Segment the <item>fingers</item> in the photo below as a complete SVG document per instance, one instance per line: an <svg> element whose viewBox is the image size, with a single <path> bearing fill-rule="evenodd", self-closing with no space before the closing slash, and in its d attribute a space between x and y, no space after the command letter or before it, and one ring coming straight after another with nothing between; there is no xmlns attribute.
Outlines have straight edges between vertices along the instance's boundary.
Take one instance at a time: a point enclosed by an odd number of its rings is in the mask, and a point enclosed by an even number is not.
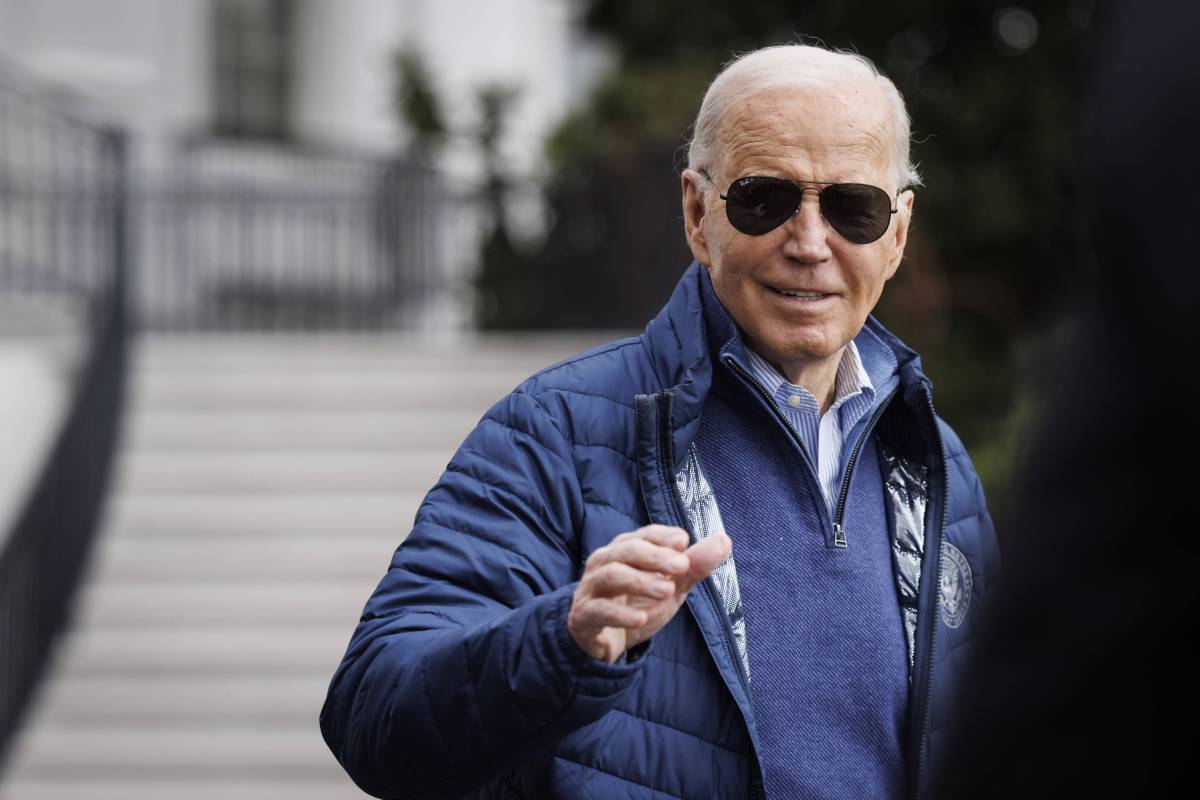
<svg viewBox="0 0 1200 800"><path fill-rule="evenodd" d="M653 524L621 535L589 556L566 619L568 631L580 648L594 657L611 662L628 646L634 631L642 629L639 641L654 632L646 629L653 613L656 629L675 612L665 610L667 606L676 606L677 583L673 578L686 575L692 563L683 553L689 542L684 530Z"/></svg>
<svg viewBox="0 0 1200 800"><path fill-rule="evenodd" d="M635 628L645 625L648 619L647 611L610 598L594 597L571 612L575 626L582 630L598 630L606 627Z"/></svg>
<svg viewBox="0 0 1200 800"><path fill-rule="evenodd" d="M674 576L686 575L691 561L682 553L688 542L687 534L680 529L663 526L648 526L633 532L619 535L608 544L592 553L587 562L587 571L608 563L623 563L639 569Z"/></svg>
<svg viewBox="0 0 1200 800"><path fill-rule="evenodd" d="M588 594L599 597L611 597L619 595L638 595L660 600L671 596L676 590L676 582L659 577L655 572L638 569L626 563L612 562L601 566L589 572L586 576Z"/></svg>
<svg viewBox="0 0 1200 800"><path fill-rule="evenodd" d="M710 573L731 551L732 543L725 534L715 534L689 547L687 533L679 528L653 525L620 535L590 556L573 598L567 621L568 631L582 649L594 657L612 661L627 648L647 639L670 620L681 606L691 588Z"/></svg>
<svg viewBox="0 0 1200 800"><path fill-rule="evenodd" d="M689 536L682 528L653 524L641 528L627 535L645 539L659 545L682 551L689 545Z"/></svg>
<svg viewBox="0 0 1200 800"><path fill-rule="evenodd" d="M580 582L580 588L587 596L604 597L630 596L662 600L675 595L685 594L698 582L706 577L731 551L732 543L725 534L712 535L680 552L688 537L681 529L655 525L619 535L610 544L595 551L589 558Z"/></svg>
<svg viewBox="0 0 1200 800"><path fill-rule="evenodd" d="M732 542L725 533L712 535L688 548L684 554L689 559L689 567L686 574L678 582L681 590L685 592L708 575L730 554L732 547Z"/></svg>

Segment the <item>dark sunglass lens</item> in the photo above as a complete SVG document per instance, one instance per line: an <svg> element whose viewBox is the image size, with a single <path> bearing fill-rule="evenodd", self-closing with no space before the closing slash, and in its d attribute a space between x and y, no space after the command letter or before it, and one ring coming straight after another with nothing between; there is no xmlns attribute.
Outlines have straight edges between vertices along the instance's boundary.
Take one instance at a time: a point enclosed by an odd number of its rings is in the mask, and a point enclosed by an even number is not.
<svg viewBox="0 0 1200 800"><path fill-rule="evenodd" d="M726 203L727 216L734 228L748 235L761 235L779 226L798 208L802 194L799 188L787 181L768 177L751 176L739 179L732 184L729 190Z"/></svg>
<svg viewBox="0 0 1200 800"><path fill-rule="evenodd" d="M890 197L883 189L865 184L848 183L831 185L821 192L821 212L833 228L848 241L860 244L870 243L880 238L890 225L891 207Z"/></svg>

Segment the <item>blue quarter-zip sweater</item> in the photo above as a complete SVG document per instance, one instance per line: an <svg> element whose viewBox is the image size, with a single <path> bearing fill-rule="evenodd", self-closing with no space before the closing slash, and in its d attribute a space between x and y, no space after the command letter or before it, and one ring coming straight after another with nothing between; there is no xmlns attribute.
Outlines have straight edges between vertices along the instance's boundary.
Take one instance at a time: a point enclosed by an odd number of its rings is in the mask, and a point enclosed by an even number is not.
<svg viewBox="0 0 1200 800"><path fill-rule="evenodd" d="M847 529L877 534L859 537L846 549L830 547L825 535L827 512L819 500L795 487L808 479L793 447L765 427L761 410L710 398L698 436L698 450L734 544L748 642L752 704L763 749L759 754L769 795L787 798L899 798L905 796L904 748L909 683L901 613L896 597L878 461L873 446L865 448L852 476L846 520Z"/></svg>
<svg viewBox="0 0 1200 800"><path fill-rule="evenodd" d="M749 656L752 706L763 749L758 753L768 795L789 798L904 798L907 786L904 766L909 678L903 621L894 576L881 470L869 418L852 430L846 444L857 456L849 466L850 482L836 504L843 508L842 527L855 535L845 548L835 544L829 512L818 491L818 478L811 466L812 443L803 443L747 369L724 363L715 373L696 440L698 459L713 488L726 531L733 539ZM709 343L746 366L738 332L705 280L703 284ZM876 410L889 401L896 364L873 334L864 330L860 351L877 392Z"/></svg>
<svg viewBox="0 0 1200 800"><path fill-rule="evenodd" d="M708 486L692 455L717 372L706 338L702 266L691 265L666 306L641 335L620 340L546 368L497 402L467 437L421 505L411 528L368 602L330 687L321 715L321 730L334 755L360 787L379 798L763 798L767 744L758 725L742 655L757 659L753 636L743 641L735 566L754 557L734 533L735 554L689 594L685 607L652 638L643 657L628 665L597 662L578 649L565 628L572 595L588 555L620 533L652 522L685 527L697 539L709 533L721 498L691 490ZM903 757L912 795L922 796L929 765L938 760L958 671L995 578L997 563L994 534L975 475L957 437L933 415L932 396L916 355L871 319L867 326L897 356L897 393L876 425L888 504L885 509L894 579L912 666ZM795 674L797 698L803 699L806 674ZM713 476L715 492L729 494Z"/></svg>

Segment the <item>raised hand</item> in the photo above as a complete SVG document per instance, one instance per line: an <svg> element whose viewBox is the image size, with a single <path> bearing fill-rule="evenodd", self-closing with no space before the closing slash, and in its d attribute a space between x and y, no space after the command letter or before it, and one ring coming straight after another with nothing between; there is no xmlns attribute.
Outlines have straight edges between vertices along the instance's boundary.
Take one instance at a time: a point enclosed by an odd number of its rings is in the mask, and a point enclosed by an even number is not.
<svg viewBox="0 0 1200 800"><path fill-rule="evenodd" d="M723 534L714 535L689 547L687 533L679 528L657 525L650 525L615 537L610 543L591 554L574 595L567 621L568 631L579 647L595 658L612 663L626 650L648 639L672 618L684 602L691 588L710 573L731 551L731 540Z"/></svg>

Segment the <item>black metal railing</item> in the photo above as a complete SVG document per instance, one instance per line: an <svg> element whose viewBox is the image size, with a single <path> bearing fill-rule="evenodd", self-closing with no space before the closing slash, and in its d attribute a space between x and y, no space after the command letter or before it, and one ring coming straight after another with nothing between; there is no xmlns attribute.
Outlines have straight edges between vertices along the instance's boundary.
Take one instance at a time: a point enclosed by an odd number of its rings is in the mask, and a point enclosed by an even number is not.
<svg viewBox="0 0 1200 800"><path fill-rule="evenodd" d="M65 417L15 519L0 519L0 763L46 666L56 637L66 624L90 549L110 476L124 397L128 332L138 329L177 331L360 329L409 328L427 304L450 290L443 255L445 216L455 208L438 173L428 166L326 148L319 150L198 138L182 143L164 168L132 169L127 133L100 123L80 97L32 81L0 60L0 324L13 308L69 320L84 348L69 389Z"/></svg>
<svg viewBox="0 0 1200 800"><path fill-rule="evenodd" d="M55 639L66 623L89 551L109 479L124 392L126 340L126 279L131 253L128 236L128 160L125 133L88 120L80 101L32 82L0 64L0 297L8 308L57 309L73 320L84 351L71 385L64 418L27 498L13 521L0 519L0 564L0 754L2 758L45 667Z"/></svg>
<svg viewBox="0 0 1200 800"><path fill-rule="evenodd" d="M137 202L142 258L135 295L140 326L160 330L285 330L406 328L437 292L444 290L439 234L445 198L439 175L430 166L325 148L321 150L202 138L183 144L168 171L143 176Z"/></svg>

